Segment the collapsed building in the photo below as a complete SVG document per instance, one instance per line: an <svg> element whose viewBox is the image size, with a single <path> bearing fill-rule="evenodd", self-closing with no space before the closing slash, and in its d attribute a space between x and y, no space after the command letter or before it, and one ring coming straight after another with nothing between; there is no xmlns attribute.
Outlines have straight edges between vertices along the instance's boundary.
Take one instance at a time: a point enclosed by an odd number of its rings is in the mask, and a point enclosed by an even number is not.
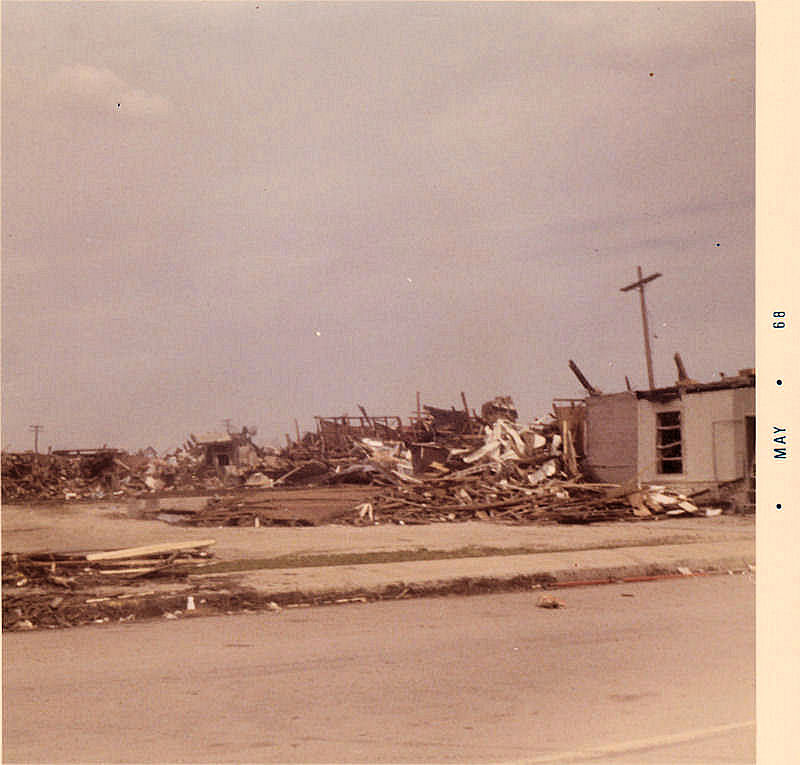
<svg viewBox="0 0 800 765"><path fill-rule="evenodd" d="M697 511L696 497L737 510L754 510L755 470L755 374L752 368L708 384L689 380L676 353L680 378L674 386L605 394L591 385L572 360L569 365L588 393L584 399L554 399L552 413L527 425L519 424L516 407L510 396L498 396L474 410L461 392L462 407L422 406L418 393L416 412L405 419L398 415L371 415L359 404L360 416L316 416L315 430L301 434L296 422L296 440L286 435L286 446L279 451L254 444L255 428L234 432L192 434L182 447L161 457L144 451L132 456L118 450L78 450L42 455L3 455L3 497L4 501L94 499L160 494L217 494L286 487L362 484L376 487L375 499L360 517L373 518L377 512L411 522L454 517L491 517L502 508L501 518L527 521L558 510L559 518L592 519ZM235 497L225 508L214 507L208 522L224 517L252 520Z"/></svg>

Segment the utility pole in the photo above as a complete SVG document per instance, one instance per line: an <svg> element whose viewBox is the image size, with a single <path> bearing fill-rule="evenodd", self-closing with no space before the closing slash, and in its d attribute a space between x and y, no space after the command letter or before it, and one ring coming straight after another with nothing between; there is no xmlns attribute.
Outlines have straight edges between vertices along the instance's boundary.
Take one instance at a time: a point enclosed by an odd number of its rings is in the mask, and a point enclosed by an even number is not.
<svg viewBox="0 0 800 765"><path fill-rule="evenodd" d="M655 388L650 344L644 290L644 285L649 282L661 276L661 273L656 273L644 278L642 276L642 270L640 266L637 266L638 277L637 281L620 289L620 291L625 292L635 288L639 288L640 298L640 303L642 316L645 348L648 375L649 389L652 390Z"/></svg>
<svg viewBox="0 0 800 765"><path fill-rule="evenodd" d="M38 455L38 438L39 432L44 430L43 426L37 424L35 425L30 425L28 429L34 433L34 453Z"/></svg>

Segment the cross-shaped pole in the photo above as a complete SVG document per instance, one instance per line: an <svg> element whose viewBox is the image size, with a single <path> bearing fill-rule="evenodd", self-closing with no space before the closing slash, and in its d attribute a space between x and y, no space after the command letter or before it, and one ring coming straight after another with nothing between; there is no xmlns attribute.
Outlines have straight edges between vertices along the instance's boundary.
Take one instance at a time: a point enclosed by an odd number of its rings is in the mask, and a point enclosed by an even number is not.
<svg viewBox="0 0 800 765"><path fill-rule="evenodd" d="M661 273L656 273L643 278L642 275L642 270L638 265L637 270L639 280L620 289L620 291L625 292L635 288L639 288L641 310L642 316L645 348L649 385L650 391L655 388L650 344L644 292L644 285L649 282L661 276Z"/></svg>
<svg viewBox="0 0 800 765"><path fill-rule="evenodd" d="M44 430L43 426L38 424L30 425L29 428L34 434L34 453L38 455L38 437L40 431Z"/></svg>

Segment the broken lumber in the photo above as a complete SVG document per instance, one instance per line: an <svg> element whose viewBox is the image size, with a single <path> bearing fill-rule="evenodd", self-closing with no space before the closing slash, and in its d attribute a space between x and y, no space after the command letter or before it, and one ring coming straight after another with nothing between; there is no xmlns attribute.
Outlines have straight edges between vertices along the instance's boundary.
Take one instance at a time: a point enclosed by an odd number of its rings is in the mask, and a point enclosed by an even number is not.
<svg viewBox="0 0 800 765"><path fill-rule="evenodd" d="M457 511L462 512L466 511L470 512L483 511L511 507L532 502L534 498L526 495L513 499L504 501L484 503L456 505L432 506L431 509L440 513Z"/></svg>
<svg viewBox="0 0 800 765"><path fill-rule="evenodd" d="M142 557L198 548L208 547L215 544L215 539L184 542L162 543L145 546L135 547L102 552L90 553L85 556L87 561L99 561Z"/></svg>
<svg viewBox="0 0 800 765"><path fill-rule="evenodd" d="M674 360L677 368L678 374L678 382L689 382L689 378L679 352L674 353Z"/></svg>
<svg viewBox="0 0 800 765"><path fill-rule="evenodd" d="M573 360L569 360L569 367L573 372L581 384L590 395L600 395L601 391L592 386Z"/></svg>

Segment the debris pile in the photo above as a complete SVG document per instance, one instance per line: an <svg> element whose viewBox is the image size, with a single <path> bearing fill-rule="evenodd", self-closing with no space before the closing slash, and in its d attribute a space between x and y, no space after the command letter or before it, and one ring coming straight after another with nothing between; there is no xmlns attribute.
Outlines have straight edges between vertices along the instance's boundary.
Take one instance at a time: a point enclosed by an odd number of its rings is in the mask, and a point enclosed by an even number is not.
<svg viewBox="0 0 800 765"><path fill-rule="evenodd" d="M185 445L161 457L151 453L130 454L118 449L67 450L43 454L2 452L2 498L4 502L92 500L114 499L119 497L166 493L193 493L242 486L260 467L284 472L292 465L285 461L274 463L263 449L254 461L255 467L219 466L209 462L204 446L190 439Z"/></svg>
<svg viewBox="0 0 800 765"><path fill-rule="evenodd" d="M31 499L75 499L80 497L95 499L103 498L113 491L115 460L125 453L117 450L105 449L90 451L82 454L46 455L27 453L15 454L2 452L2 498L5 503Z"/></svg>
<svg viewBox="0 0 800 765"><path fill-rule="evenodd" d="M432 486L428 484L414 488L397 488L379 495L366 512L362 506L355 508L353 523L387 520L403 524L462 521L471 519L500 521L507 523L553 522L571 524L650 518L661 515L719 515L720 508L700 508L687 497L664 487L640 489L631 485L587 484L555 478L544 478L537 487L530 488L521 481L513 481L506 478L490 484L479 475L470 482L462 481L456 483L440 480Z"/></svg>
<svg viewBox="0 0 800 765"><path fill-rule="evenodd" d="M182 580L209 563L212 554L208 549L216 540L200 540L191 542L165 543L106 551L88 552L4 553L2 557L3 610L3 629L33 629L40 626L64 626L96 620L97 604L114 600L111 596L85 597L95 588L106 586L129 586L143 579ZM119 599L138 597L134 593L115 597Z"/></svg>
<svg viewBox="0 0 800 765"><path fill-rule="evenodd" d="M541 521L583 523L644 518L659 515L698 514L702 512L690 498L661 486L642 489L634 483L624 485L584 483L578 469L572 432L565 422L536 423L528 428L496 415L491 424L483 423L477 433L462 412L425 407L430 428L437 440L413 442L350 436L348 457L306 459L272 482L275 487L300 475L320 486L362 482L374 488L374 495L357 503L343 520L356 524L393 523L406 524L490 519L510 523ZM279 515L279 504L263 493L259 497L233 496L212 498L201 512L186 513L180 522L207 526L305 524L297 515ZM514 403L497 399L490 405L495 412L509 413ZM340 431L338 447L341 456L344 440ZM304 457L312 453L307 443Z"/></svg>
<svg viewBox="0 0 800 765"><path fill-rule="evenodd" d="M2 557L2 585L12 585L18 588L51 585L72 589L93 585L114 583L147 577L182 577L207 561L213 554L206 549L215 543L214 539L184 542L166 543L107 551L85 552L4 553Z"/></svg>
<svg viewBox="0 0 800 765"><path fill-rule="evenodd" d="M374 490L368 498L361 497L348 521L355 523L424 523L488 518L517 523L546 520L568 524L703 512L687 497L662 487L584 483L580 470L584 408L574 400L557 399L551 418L521 426L511 397L501 395L483 404L479 414L469 408L462 393L463 409L418 405L407 426L396 416L371 416L361 405L359 417L316 417L316 433L297 434L280 452L253 444L254 427L236 432L194 434L178 449L160 458L152 449L133 455L110 449L61 452L45 455L3 454L3 500L9 502L33 499L98 499L125 496L215 493L202 511L178 511L177 522L201 526L307 525L312 522L274 499L270 490L362 484Z"/></svg>

